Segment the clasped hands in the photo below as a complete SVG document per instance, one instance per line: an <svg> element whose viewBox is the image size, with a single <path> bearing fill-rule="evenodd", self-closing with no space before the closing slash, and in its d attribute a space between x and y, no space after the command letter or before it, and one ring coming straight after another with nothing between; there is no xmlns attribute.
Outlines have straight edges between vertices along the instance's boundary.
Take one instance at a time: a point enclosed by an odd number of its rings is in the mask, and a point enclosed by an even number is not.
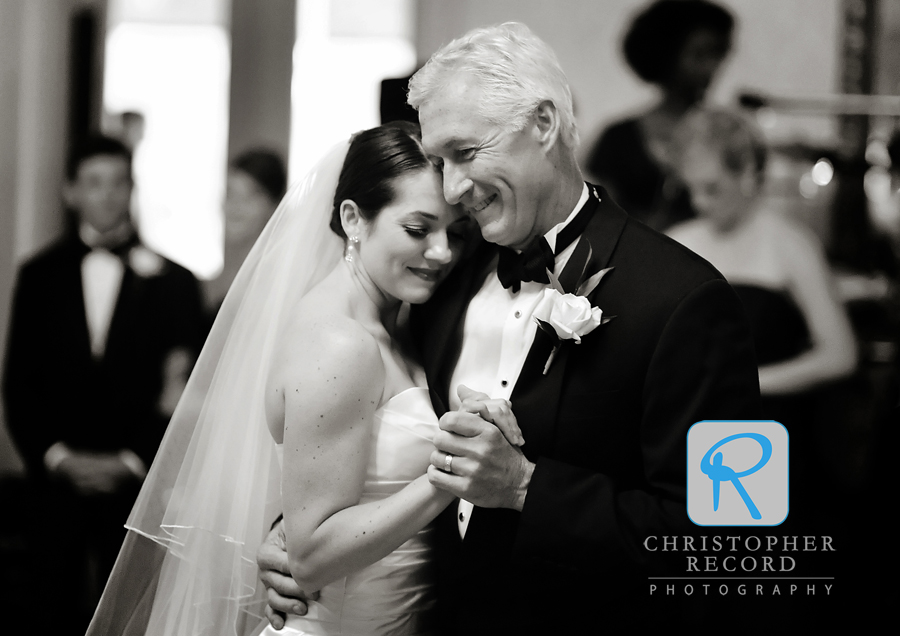
<svg viewBox="0 0 900 636"><path fill-rule="evenodd" d="M136 481L136 477L116 453L86 452L71 450L54 471L56 477L66 482L77 492L82 496L103 495L115 494L127 485Z"/></svg>
<svg viewBox="0 0 900 636"><path fill-rule="evenodd" d="M459 410L446 413L441 417L428 470L428 478L433 485L481 507L505 507L521 510L534 467L518 447L525 443L509 401L493 398L460 384L457 392L461 402ZM260 577L267 590L266 616L274 628L280 630L284 625L286 613L304 615L308 611L307 602L318 599L318 592L303 591L290 576L283 521L280 521L272 530L257 552ZM448 454L452 457L449 472L444 471Z"/></svg>
<svg viewBox="0 0 900 636"><path fill-rule="evenodd" d="M457 392L461 402L459 410L445 413L440 419L440 429L433 441L436 450L432 452L428 475L429 481L434 485L478 506L488 508L511 508L521 511L534 465L526 459L519 447L525 443L509 401L502 399L495 399L460 384ZM446 471L448 454L450 471Z"/></svg>

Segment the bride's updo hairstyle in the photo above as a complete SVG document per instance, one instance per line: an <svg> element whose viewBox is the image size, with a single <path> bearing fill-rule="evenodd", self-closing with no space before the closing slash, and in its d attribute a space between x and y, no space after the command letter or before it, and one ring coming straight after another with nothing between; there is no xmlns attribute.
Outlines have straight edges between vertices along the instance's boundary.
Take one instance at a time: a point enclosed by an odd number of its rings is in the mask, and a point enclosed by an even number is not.
<svg viewBox="0 0 900 636"><path fill-rule="evenodd" d="M421 132L417 124L404 121L396 121L360 132L352 138L342 169L335 193L330 228L339 236L346 240L347 236L341 224L340 212L341 202L351 199L359 207L362 217L368 221L375 219L381 210L395 200L394 181L401 176L427 168L436 169L427 157L421 142Z"/></svg>

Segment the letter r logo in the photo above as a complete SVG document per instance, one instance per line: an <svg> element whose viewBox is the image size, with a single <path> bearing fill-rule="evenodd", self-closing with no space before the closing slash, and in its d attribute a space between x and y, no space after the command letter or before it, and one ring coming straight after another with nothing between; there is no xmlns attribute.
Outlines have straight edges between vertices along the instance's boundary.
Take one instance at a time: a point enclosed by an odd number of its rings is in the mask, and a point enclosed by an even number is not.
<svg viewBox="0 0 900 636"><path fill-rule="evenodd" d="M702 421L693 425L688 433L687 484L688 501L687 510L689 517L695 524L703 526L771 526L781 524L787 517L789 497L788 488L789 458L788 432L780 423L773 421Z"/></svg>

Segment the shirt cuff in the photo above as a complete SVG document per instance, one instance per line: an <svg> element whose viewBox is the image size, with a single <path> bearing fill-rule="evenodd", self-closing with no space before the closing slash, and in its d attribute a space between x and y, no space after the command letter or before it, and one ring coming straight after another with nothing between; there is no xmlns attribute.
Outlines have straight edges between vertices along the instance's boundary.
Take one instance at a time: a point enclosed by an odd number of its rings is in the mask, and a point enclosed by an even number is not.
<svg viewBox="0 0 900 636"><path fill-rule="evenodd" d="M44 465L49 474L56 471L59 466L63 461L71 456L72 452L64 442L58 441L49 447L45 453L43 459Z"/></svg>
<svg viewBox="0 0 900 636"><path fill-rule="evenodd" d="M128 449L124 449L119 452L118 457L122 462L138 479L143 480L147 474L147 469L145 464L141 458L135 453Z"/></svg>

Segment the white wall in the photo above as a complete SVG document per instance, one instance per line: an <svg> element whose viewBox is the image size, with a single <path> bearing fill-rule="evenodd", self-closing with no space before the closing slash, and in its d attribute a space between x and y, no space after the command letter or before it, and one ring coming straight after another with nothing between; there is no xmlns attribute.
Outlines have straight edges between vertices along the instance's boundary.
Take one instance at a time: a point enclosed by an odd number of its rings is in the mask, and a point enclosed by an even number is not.
<svg viewBox="0 0 900 636"><path fill-rule="evenodd" d="M90 1L83 0L0 0L0 337L5 348L10 296L18 263L59 236L62 226L62 206L60 196L64 170L67 132L70 20L74 9ZM0 412L0 473L21 470L21 464L8 439Z"/></svg>

